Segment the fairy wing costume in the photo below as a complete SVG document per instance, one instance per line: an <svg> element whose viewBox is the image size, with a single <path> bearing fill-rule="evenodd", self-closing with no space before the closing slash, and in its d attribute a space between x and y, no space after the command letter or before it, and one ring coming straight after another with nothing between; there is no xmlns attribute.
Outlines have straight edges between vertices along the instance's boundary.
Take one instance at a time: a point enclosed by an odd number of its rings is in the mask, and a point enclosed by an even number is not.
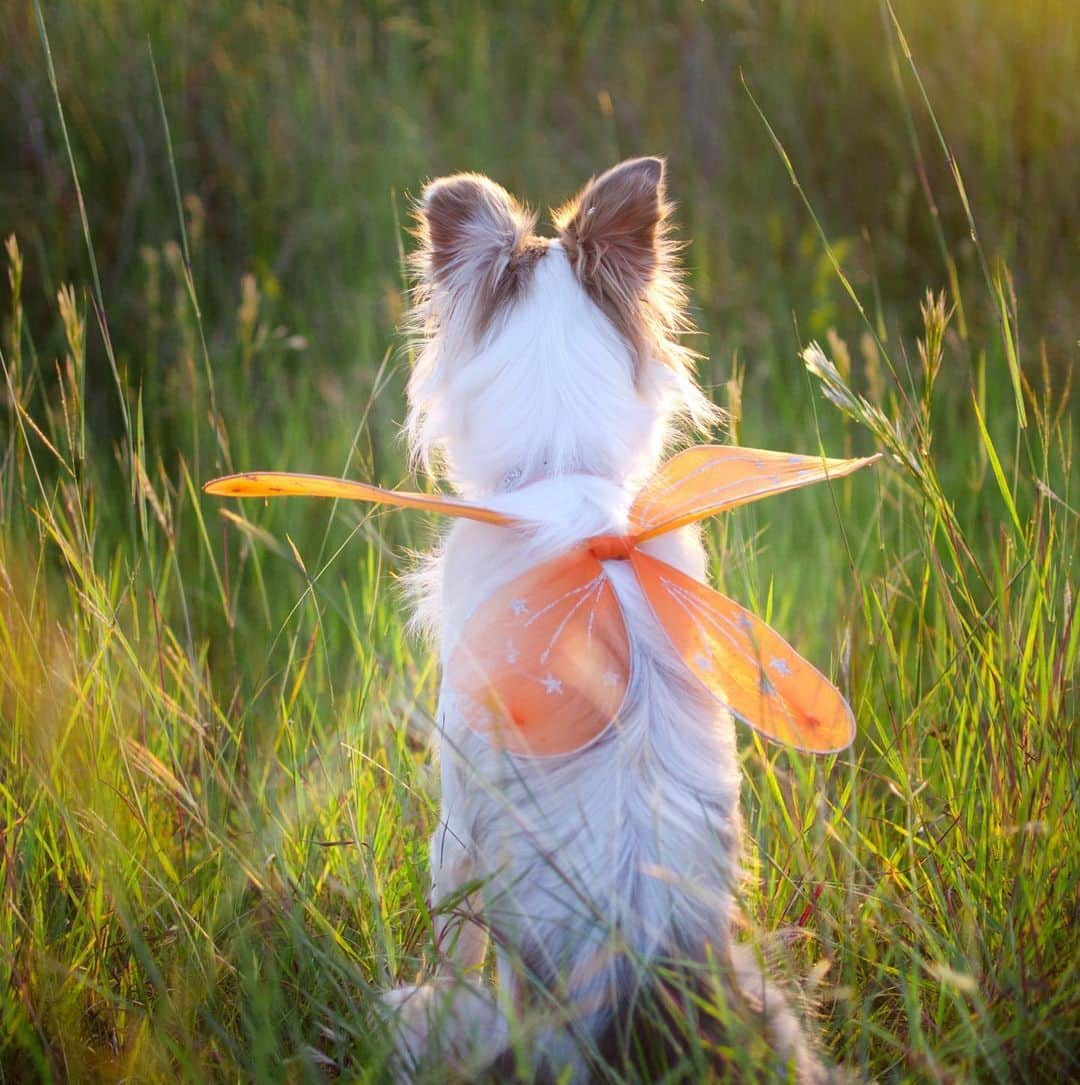
<svg viewBox="0 0 1080 1085"><path fill-rule="evenodd" d="M767 496L850 474L880 458L831 459L730 446L695 446L669 459L641 488L630 509L627 535L592 536L496 590L469 618L445 675L469 726L509 752L533 756L568 754L589 744L617 719L631 681L631 653L625 621L604 562L628 561L651 608L677 656L710 693L736 716L766 737L807 752L828 753L844 750L855 736L855 718L841 693L770 626L729 598L642 550L639 544L686 525ZM453 497L390 490L349 480L278 472L250 472L215 479L203 488L217 496L258 497L301 495L351 499L414 508L528 531L529 521Z"/></svg>

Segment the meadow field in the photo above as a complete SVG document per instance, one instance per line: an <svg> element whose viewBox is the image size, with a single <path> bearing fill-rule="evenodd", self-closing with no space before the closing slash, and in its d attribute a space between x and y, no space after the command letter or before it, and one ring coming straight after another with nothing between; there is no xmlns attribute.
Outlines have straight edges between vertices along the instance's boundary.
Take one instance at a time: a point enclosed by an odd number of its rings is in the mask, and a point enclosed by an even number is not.
<svg viewBox="0 0 1080 1085"><path fill-rule="evenodd" d="M849 694L860 734L847 754L813 761L741 734L747 877L740 891L744 931L804 999L829 1057L883 1083L1080 1080L1080 620L1080 479L1072 464L1080 425L1072 394L1080 332L1080 8L1069 0L723 0L500 2L493 0L270 0L200 5L160 0L9 0L0 16L0 941L0 1082L384 1081L388 1044L374 999L434 961L425 851L439 802L430 733L438 675L431 649L412 638L396 578L437 529L421 516L310 502L224 502L203 496L200 483L222 472L263 466L411 485L402 438L410 200L427 178L458 169L483 170L539 208L555 206L620 156L666 154L698 326L699 377L729 418L712 440L830 455L886 454L873 471L733 513L707 529L716 585L766 618ZM729 1057L743 1081L783 1077L754 1037L733 1035ZM702 1047L689 1021L680 1081L704 1080Z"/></svg>

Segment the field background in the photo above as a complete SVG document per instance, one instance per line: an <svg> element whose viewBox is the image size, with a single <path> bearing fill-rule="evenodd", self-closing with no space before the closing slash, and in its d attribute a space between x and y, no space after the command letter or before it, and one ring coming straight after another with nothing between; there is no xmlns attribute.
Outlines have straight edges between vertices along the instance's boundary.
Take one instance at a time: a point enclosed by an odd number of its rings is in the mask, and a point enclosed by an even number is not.
<svg viewBox="0 0 1080 1085"><path fill-rule="evenodd" d="M814 1009L827 1051L881 1081L1063 1081L1080 1077L1077 532L1076 411L1069 398L1080 324L1080 11L1070 0L896 0L895 17L878 2L323 2L199 4L89 0L34 5L10 0L0 18L0 230L7 281L0 310L0 1081L379 1081L386 1040L371 1012L375 991L412 978L432 954L424 853L438 802L428 735L437 677L429 650L409 638L393 579L433 529L419 518L316 503L224 504L199 495L200 482L229 468L274 467L403 482L403 386L409 360L396 331L406 303L402 270L410 192L445 170L480 169L544 209L623 155L667 154L699 326L700 378L730 413L729 437L750 445L836 454L890 453L874 472L737 513L710 531L718 583L763 614L848 691L861 726L852 754L812 764L744 737L747 869L742 909ZM814 339L830 360L809 373L798 353Z"/></svg>

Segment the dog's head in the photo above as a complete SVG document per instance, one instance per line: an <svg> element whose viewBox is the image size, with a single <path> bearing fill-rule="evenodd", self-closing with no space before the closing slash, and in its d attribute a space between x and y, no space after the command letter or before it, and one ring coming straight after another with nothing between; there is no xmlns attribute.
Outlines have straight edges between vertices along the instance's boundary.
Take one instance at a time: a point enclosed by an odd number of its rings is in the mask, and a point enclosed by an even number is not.
<svg viewBox="0 0 1080 1085"><path fill-rule="evenodd" d="M535 235L536 217L497 184L475 173L436 179L425 188L417 210L419 247L413 258L415 275L414 322L419 354L409 384L408 432L413 453L428 465L440 459L453 483L475 495L544 476L579 471L620 479L647 471L658 460L673 420L680 416L703 424L712 410L690 376L691 353L678 341L687 325L675 245L669 237L663 161L655 157L625 161L595 179L554 215L556 239Z"/></svg>

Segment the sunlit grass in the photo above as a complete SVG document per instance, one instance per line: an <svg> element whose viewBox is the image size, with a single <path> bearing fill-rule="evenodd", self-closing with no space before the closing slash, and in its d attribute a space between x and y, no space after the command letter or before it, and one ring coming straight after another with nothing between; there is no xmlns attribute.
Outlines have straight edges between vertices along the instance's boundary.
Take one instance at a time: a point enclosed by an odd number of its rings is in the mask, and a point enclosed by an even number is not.
<svg viewBox="0 0 1080 1085"><path fill-rule="evenodd" d="M272 275L246 276L242 263L201 275L205 210L178 182L170 230L139 241L140 292L121 303L141 315L138 339L102 348L112 298L95 273L32 300L21 238L6 244L0 487L0 1079L182 1081L380 1079L387 1041L373 1010L377 991L412 978L433 956L424 849L437 812L437 782L428 743L437 675L429 652L410 638L394 578L432 529L418 518L329 505L228 505L201 497L199 483L227 466L313 469L396 483L405 472L396 433L403 365L387 334L402 295L396 265L374 249L364 257L384 296L348 322L366 354L339 368L313 358L306 339L280 323ZM1080 491L1072 466L1077 428L1068 359L1050 362L1024 327L1004 269L986 258L987 278L955 271L948 237L933 285L886 313L848 269L846 245L832 241L807 200L813 274L805 361L760 348L751 372L713 360L706 367L745 444L838 454L888 453L871 474L734 514L709 534L717 580L769 619L849 692L861 731L851 756L813 762L743 738L748 879L740 903L791 981L804 985L831 1055L883 1080L1066 1080L1080 1071L1080 996L1076 953L1078 719L1076 585ZM764 133L753 153L801 185L800 154L777 135L777 160ZM371 217L394 235L395 197L365 187ZM459 108L482 110L486 73L469 69ZM765 397L772 384L796 385L800 394ZM96 206L89 200L85 225L92 253ZM763 305L786 315L781 286ZM894 39L896 69L909 62Z"/></svg>

